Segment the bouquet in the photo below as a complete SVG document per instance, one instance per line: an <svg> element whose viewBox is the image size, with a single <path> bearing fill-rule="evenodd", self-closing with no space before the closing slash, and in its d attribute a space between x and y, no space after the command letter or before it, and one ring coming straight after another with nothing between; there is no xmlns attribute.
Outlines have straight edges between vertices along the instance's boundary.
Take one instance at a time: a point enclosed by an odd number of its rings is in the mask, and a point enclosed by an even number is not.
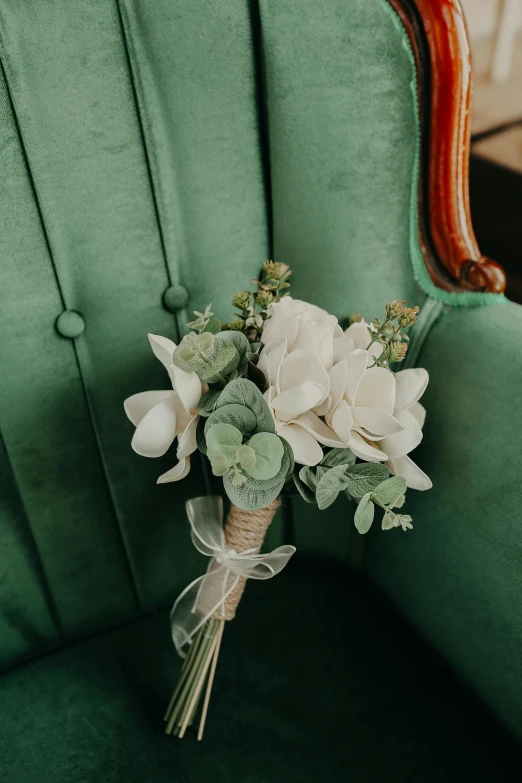
<svg viewBox="0 0 522 783"><path fill-rule="evenodd" d="M287 264L267 261L255 290L236 293L231 302L238 312L232 322L224 325L209 308L197 312L179 346L165 337L149 334L152 350L168 372L173 389L136 394L125 401L125 411L136 427L131 447L145 457L160 457L177 440L177 464L157 479L160 484L181 480L189 473L191 456L198 448L209 461L213 474L221 478L231 505L224 530L221 497L196 498L186 503L193 544L210 559L207 572L189 585L177 599L171 613L172 640L184 662L180 679L165 713L166 731L183 737L203 700L198 737L202 737L225 622L234 618L247 578L268 579L282 570L296 549L285 545L263 555L259 551L283 493L297 490L305 501L325 510L342 493L355 504L354 524L361 535L370 531L377 508L383 510L381 529L412 529L412 518L402 512L407 487L426 491L432 483L408 455L421 442L425 411L419 402L428 382L427 370L416 368L394 373L393 368L406 357L408 338L404 331L415 323L420 308L407 308L405 300L387 303L384 320L375 319L370 325L356 315L344 332L334 315L289 295L291 271Z"/></svg>

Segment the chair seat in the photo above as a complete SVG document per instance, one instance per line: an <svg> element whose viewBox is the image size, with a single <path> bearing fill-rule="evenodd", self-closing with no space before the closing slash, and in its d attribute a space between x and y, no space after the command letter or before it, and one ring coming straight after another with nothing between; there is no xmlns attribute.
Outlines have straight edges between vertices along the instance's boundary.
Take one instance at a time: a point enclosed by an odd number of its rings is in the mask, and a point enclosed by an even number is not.
<svg viewBox="0 0 522 783"><path fill-rule="evenodd" d="M512 748L486 715L398 617L366 585L335 570L300 563L268 583L250 583L236 620L227 625L204 741L197 742L192 732L182 741L164 734L161 716L180 667L170 640L167 610L158 612L117 630L94 637L9 671L0 678L0 780L12 783L94 783L134 783L293 783L343 781L378 783L512 780L507 765Z"/></svg>

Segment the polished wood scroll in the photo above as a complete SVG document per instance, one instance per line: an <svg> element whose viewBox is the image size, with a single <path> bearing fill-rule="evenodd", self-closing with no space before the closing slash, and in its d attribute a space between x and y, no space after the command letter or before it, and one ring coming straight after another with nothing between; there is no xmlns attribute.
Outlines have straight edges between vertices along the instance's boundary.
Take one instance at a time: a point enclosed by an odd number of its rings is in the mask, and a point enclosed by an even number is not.
<svg viewBox="0 0 522 783"><path fill-rule="evenodd" d="M462 290L496 292L504 291L506 280L503 269L495 262L481 255L472 226L469 202L469 182L470 117L472 90L471 56L464 17L458 0L387 0L400 17L410 39L417 65L422 143L422 163L419 187L420 214L419 227L420 244L429 273L436 285L447 290Z"/></svg>

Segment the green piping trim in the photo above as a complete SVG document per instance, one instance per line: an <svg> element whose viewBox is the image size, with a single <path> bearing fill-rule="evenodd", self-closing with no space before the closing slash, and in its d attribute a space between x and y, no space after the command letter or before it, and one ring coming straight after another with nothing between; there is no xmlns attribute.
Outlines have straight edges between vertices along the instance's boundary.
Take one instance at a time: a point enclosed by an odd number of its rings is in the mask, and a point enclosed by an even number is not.
<svg viewBox="0 0 522 783"><path fill-rule="evenodd" d="M418 101L417 76L415 60L410 41L406 31L399 17L386 0L377 0L389 15L401 36L402 45L408 56L412 71L412 77L410 83L413 99L413 106L416 129L416 139L410 202L410 255L414 276L423 291L432 299L452 307L486 306L506 303L508 299L502 294L479 292L450 292L436 286L429 275L418 240L418 202L417 197L420 168L421 146L420 121Z"/></svg>

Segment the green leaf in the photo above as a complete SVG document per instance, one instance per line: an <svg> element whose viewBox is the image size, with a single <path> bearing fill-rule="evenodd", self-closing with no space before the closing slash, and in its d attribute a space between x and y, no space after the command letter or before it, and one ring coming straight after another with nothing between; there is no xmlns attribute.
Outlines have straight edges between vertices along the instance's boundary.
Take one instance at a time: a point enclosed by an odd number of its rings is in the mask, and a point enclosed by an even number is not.
<svg viewBox="0 0 522 783"><path fill-rule="evenodd" d="M293 467L293 456L290 445L281 438L284 449L284 454L281 462L281 466L277 474L272 478L264 480L257 479L249 475L245 470L246 485L252 489L261 490L265 490L284 483L289 474L289 469Z"/></svg>
<svg viewBox="0 0 522 783"><path fill-rule="evenodd" d="M205 424L205 434L207 434L210 427L218 423L224 423L232 425L238 429L244 435L253 432L258 424L255 416L250 409L242 405L235 404L231 404L220 407L217 407L209 416Z"/></svg>
<svg viewBox="0 0 522 783"><path fill-rule="evenodd" d="M205 430L206 418L200 417L196 426L196 440L198 448L201 453L205 455L207 454L206 441L205 434Z"/></svg>
<svg viewBox="0 0 522 783"><path fill-rule="evenodd" d="M211 318L208 322L203 332L208 332L215 335L219 334L221 331L221 322L216 318Z"/></svg>
<svg viewBox="0 0 522 783"><path fill-rule="evenodd" d="M213 412L216 406L218 400L220 396L221 392L220 390L208 390L200 399L198 406L198 412L200 416L207 417Z"/></svg>
<svg viewBox="0 0 522 783"><path fill-rule="evenodd" d="M289 443L283 437L279 436L284 448L284 456L282 462L282 467L286 459L288 460L288 466L286 471L285 480L289 478L293 471L295 466L293 451Z"/></svg>
<svg viewBox="0 0 522 783"><path fill-rule="evenodd" d="M237 351L232 345L228 346L216 346L215 354L212 360L212 364L206 368L204 372L200 374L201 379L213 383L220 379L217 374L226 375L234 370L238 366L240 357Z"/></svg>
<svg viewBox="0 0 522 783"><path fill-rule="evenodd" d="M243 359L248 351L250 351L250 344L245 335L241 332L231 330L227 330L215 335L215 343L216 347L234 347L237 352L238 352L240 359Z"/></svg>
<svg viewBox="0 0 522 783"><path fill-rule="evenodd" d="M315 494L317 488L318 480L313 470L308 466L303 466L299 471L299 477L302 482Z"/></svg>
<svg viewBox="0 0 522 783"><path fill-rule="evenodd" d="M247 353L246 362L246 370L248 377L256 386L262 393L266 388L266 384L267 386L265 375L249 357ZM257 359L257 354L250 354L253 356Z"/></svg>
<svg viewBox="0 0 522 783"><path fill-rule="evenodd" d="M245 467L246 472L255 479L264 480L273 478L279 471L281 467L281 462L285 452L283 444L277 435L265 432L261 432L254 435L247 444L255 452L255 464L249 467Z"/></svg>
<svg viewBox="0 0 522 783"><path fill-rule="evenodd" d="M374 496L383 504L387 506L394 503L400 496L404 495L407 487L405 479L401 476L394 476L384 481L375 488L372 494Z"/></svg>
<svg viewBox="0 0 522 783"><path fill-rule="evenodd" d="M358 498L373 490L390 475L387 468L380 463L361 463L349 467L346 471L345 476L345 487L352 496Z"/></svg>
<svg viewBox="0 0 522 783"><path fill-rule="evenodd" d="M208 429L206 436L207 454L210 460L222 456L226 458L230 466L234 464L236 459L236 452L242 441L242 433L235 427L229 424L223 423L217 423Z"/></svg>
<svg viewBox="0 0 522 783"><path fill-rule="evenodd" d="M239 508L246 510L254 510L265 507L278 497L284 485L284 479L267 488L260 488L248 482L240 486L234 486L229 475L225 475L223 479L224 488L231 502Z"/></svg>
<svg viewBox="0 0 522 783"><path fill-rule="evenodd" d="M341 464L344 464L348 466L355 464L356 458L352 451L347 448L335 448L326 453L320 463L321 466L334 467Z"/></svg>
<svg viewBox="0 0 522 783"><path fill-rule="evenodd" d="M324 474L317 484L316 494L318 509L323 510L330 506L336 499L343 486L341 479L349 465L345 464L341 464L334 467Z"/></svg>
<svg viewBox="0 0 522 783"><path fill-rule="evenodd" d="M357 507L354 518L354 522L357 529L360 534L364 534L368 532L373 522L375 507L371 499L370 493L365 493Z"/></svg>
<svg viewBox="0 0 522 783"><path fill-rule="evenodd" d="M293 473L293 477L294 483L298 491L303 498L307 503L314 504L316 503L315 492L309 488L307 484L302 481L299 475L300 471L294 470Z"/></svg>
<svg viewBox="0 0 522 783"><path fill-rule="evenodd" d="M272 414L261 392L253 382L243 378L239 378L227 384L223 390L218 401L217 410L221 407L228 404L238 404L246 407L254 413L257 423L256 432L268 432L275 433L275 427Z"/></svg>

